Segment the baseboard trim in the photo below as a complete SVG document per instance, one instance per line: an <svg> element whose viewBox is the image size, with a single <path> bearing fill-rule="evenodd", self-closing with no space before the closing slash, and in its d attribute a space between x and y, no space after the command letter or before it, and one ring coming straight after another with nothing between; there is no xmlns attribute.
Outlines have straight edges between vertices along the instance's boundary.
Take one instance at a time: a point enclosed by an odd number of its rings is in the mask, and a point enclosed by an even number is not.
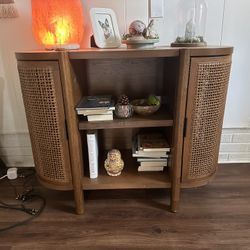
<svg viewBox="0 0 250 250"><path fill-rule="evenodd" d="M25 132L19 133L4 133L0 134L0 157L5 163L8 167L34 167L34 163L29 133Z"/></svg>
<svg viewBox="0 0 250 250"><path fill-rule="evenodd" d="M9 167L34 167L34 163L31 146L30 137L28 131L19 131L17 132L1 132L0 137L0 157L5 163ZM250 128L227 128L222 130L221 143L218 164L236 163L250 163Z"/></svg>

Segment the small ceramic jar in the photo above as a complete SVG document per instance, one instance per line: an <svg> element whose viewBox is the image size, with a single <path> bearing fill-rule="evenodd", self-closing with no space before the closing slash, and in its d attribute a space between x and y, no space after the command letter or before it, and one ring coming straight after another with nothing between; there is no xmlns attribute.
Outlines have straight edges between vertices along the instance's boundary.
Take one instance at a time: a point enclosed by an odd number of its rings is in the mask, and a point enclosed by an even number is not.
<svg viewBox="0 0 250 250"><path fill-rule="evenodd" d="M116 149L113 149L109 151L107 155L107 159L105 161L104 165L108 175L113 176L119 176L124 167L124 163L121 157L121 155L120 151Z"/></svg>
<svg viewBox="0 0 250 250"><path fill-rule="evenodd" d="M115 115L119 118L125 119L128 118L132 117L133 113L133 106L131 104L125 105L120 104L116 104L115 109Z"/></svg>

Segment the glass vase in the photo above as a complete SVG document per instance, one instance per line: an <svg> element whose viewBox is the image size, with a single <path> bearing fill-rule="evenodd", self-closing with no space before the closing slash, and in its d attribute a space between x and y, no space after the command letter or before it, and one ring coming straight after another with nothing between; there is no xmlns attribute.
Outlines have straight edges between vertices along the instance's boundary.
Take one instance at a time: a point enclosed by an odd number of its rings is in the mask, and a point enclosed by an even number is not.
<svg viewBox="0 0 250 250"><path fill-rule="evenodd" d="M206 24L207 14L207 5L205 0L180 0L178 7L177 19L178 24L177 29L177 34L175 42L170 45L172 46L185 47L206 46L205 35Z"/></svg>

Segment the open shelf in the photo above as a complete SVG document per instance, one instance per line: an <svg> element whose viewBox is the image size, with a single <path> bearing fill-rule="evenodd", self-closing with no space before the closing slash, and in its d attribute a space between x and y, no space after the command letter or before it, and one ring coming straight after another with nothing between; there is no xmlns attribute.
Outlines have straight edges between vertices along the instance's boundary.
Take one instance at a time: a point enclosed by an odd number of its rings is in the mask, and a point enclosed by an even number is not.
<svg viewBox="0 0 250 250"><path fill-rule="evenodd" d="M130 155L132 154L130 150L121 151L124 162L124 168L120 176L114 177L108 176L104 167L104 162L106 155L103 156L99 162L99 171L98 178L94 179L90 179L88 176L84 176L82 182L82 186L84 190L95 190L100 189L98 190L111 189L129 189L152 188L170 188L171 184L167 168L162 172L138 172L137 170L139 163Z"/></svg>
<svg viewBox="0 0 250 250"><path fill-rule="evenodd" d="M167 113L165 108L161 108L158 112L152 115L148 116L139 116L135 114L131 118L127 119L117 119L114 114L114 120L110 121L106 121L88 122L84 116L80 117L79 125L79 129L81 130L100 129L106 129L127 128L131 128L160 127L164 127L173 126L173 118L169 115L171 114Z"/></svg>
<svg viewBox="0 0 250 250"><path fill-rule="evenodd" d="M152 49L142 49L138 50L138 49L117 48L113 49L104 49L92 48L82 49L75 51L73 50L69 51L69 58L78 60L83 59L98 59L113 58L111 59L120 58L146 58L151 57L149 58L156 57L178 57L179 55L179 50L178 48L170 47L163 47L159 46Z"/></svg>

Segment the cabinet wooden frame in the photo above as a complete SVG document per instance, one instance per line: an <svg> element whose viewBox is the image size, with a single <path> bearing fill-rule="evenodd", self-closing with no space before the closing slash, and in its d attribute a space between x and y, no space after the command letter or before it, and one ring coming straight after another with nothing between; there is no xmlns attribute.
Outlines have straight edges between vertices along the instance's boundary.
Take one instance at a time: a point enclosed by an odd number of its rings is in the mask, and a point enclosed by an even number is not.
<svg viewBox="0 0 250 250"><path fill-rule="evenodd" d="M66 122L63 126L67 134L68 148L70 163L65 170L70 172L72 177L71 182L66 185L45 181L40 177L41 183L53 189L59 189L74 190L76 213L81 215L84 211L84 190L138 188L171 188L171 211L176 212L179 206L181 188L189 188L204 185L209 181L214 172L202 178L187 178L189 157L185 149L191 146L189 123L192 105L190 105L192 89L196 86L194 62L201 63L205 61L213 63L217 60L222 63L228 63L231 59L224 60L225 57L229 58L233 51L232 47L183 48L159 47L155 49L140 50L116 49L88 49L75 51L53 52L16 52L16 60L25 62L34 61L35 65L41 61L58 63L60 71L60 77L59 82L61 86L61 100ZM86 145L84 141L85 131L96 128L104 139L104 150L111 145L109 131L118 131L114 136L122 129L129 139L140 128L148 129L153 127L163 130L170 141L171 149L171 155L169 161L169 173L136 173L132 157L126 156L127 161L130 166L121 177L114 179L112 185L109 178L103 174L95 180L90 180L84 172L87 168L86 153ZM76 115L75 108L82 96L92 94L105 94L110 93L114 95L120 94L127 86L124 78L131 71L127 81L134 85L132 89L128 91L132 98L146 94L145 86L149 87L148 91L156 91L156 93L166 93L168 112L162 111L163 117L160 113L154 117L144 119L135 117L130 120L123 121L117 120L91 124L82 120ZM109 82L113 78L117 79L118 85L113 91ZM230 65L226 67L224 82L227 86ZM216 137L220 136L222 120L220 115ZM110 64L110 71L102 78L102 68L107 70ZM220 108L224 111L225 100L222 100ZM216 153L218 153L219 139L216 143ZM123 143L125 148L129 145L129 140ZM226 96L226 87L220 92ZM104 83L102 87L97 84L100 80ZM156 82L156 86L152 84L152 80ZM27 124L31 124L30 117ZM121 75L119 79L117 72ZM125 62L126 67L122 67Z"/></svg>

